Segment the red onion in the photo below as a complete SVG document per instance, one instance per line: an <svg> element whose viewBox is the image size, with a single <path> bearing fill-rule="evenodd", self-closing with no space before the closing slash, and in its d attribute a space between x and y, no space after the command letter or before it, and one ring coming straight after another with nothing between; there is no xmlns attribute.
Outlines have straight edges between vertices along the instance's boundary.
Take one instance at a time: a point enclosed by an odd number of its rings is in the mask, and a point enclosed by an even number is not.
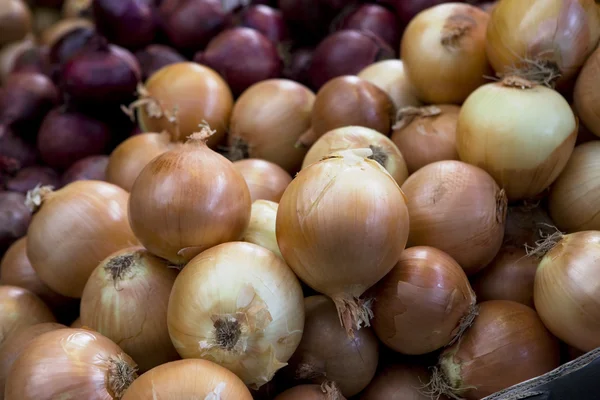
<svg viewBox="0 0 600 400"><path fill-rule="evenodd" d="M153 0L93 0L93 14L98 32L107 38L111 43L128 48L138 48L150 44L154 39L156 31L156 22L154 17L153 4Z"/></svg>
<svg viewBox="0 0 600 400"><path fill-rule="evenodd" d="M25 50L15 58L11 73L34 73L46 75L49 75L50 71L49 58L49 49L45 46L38 46Z"/></svg>
<svg viewBox="0 0 600 400"><path fill-rule="evenodd" d="M356 75L365 67L375 62L387 59L394 58L394 50L390 47L381 39L377 36L369 32L353 30L343 30L332 34L319 44L314 53L310 69L311 84L317 89L333 78L344 75Z"/></svg>
<svg viewBox="0 0 600 400"><path fill-rule="evenodd" d="M347 0L279 0L279 7L290 30L297 42L314 44L327 34L330 25L335 17L347 4Z"/></svg>
<svg viewBox="0 0 600 400"><path fill-rule="evenodd" d="M141 68L142 76L142 80L145 80L158 70L167 65L187 61L186 58L170 47L163 45L154 44L136 52L135 56Z"/></svg>
<svg viewBox="0 0 600 400"><path fill-rule="evenodd" d="M194 60L215 70L227 81L234 95L238 95L255 83L272 78L277 78L282 74L283 63L274 44L262 34L254 29L246 28L233 28L223 32L211 40L205 51L196 55Z"/></svg>
<svg viewBox="0 0 600 400"><path fill-rule="evenodd" d="M449 2L446 0L412 0L408 1L404 0L377 0L377 3L387 4L393 7L396 11L401 23L406 24L417 14L422 11L426 9L442 3Z"/></svg>
<svg viewBox="0 0 600 400"><path fill-rule="evenodd" d="M247 8L242 12L241 17L240 25L246 27L254 29L260 32L275 43L281 42L287 39L288 33L281 11L265 5L255 5Z"/></svg>
<svg viewBox="0 0 600 400"><path fill-rule="evenodd" d="M90 156L82 159L73 164L62 176L62 184L63 186L78 180L97 180L106 181L106 170L108 163L109 157L105 155L99 155L95 156Z"/></svg>
<svg viewBox="0 0 600 400"><path fill-rule="evenodd" d="M42 160L51 167L64 170L77 161L91 155L101 154L107 151L111 138L111 130L105 123L80 113L55 109L48 114L40 129L37 144Z"/></svg>
<svg viewBox="0 0 600 400"><path fill-rule="evenodd" d="M12 178L7 181L5 185L7 190L15 192L19 192L25 194L30 190L34 189L37 185L46 186L51 186L56 189L60 189L60 181L58 175L51 167L39 166L33 166L22 169Z"/></svg>
<svg viewBox="0 0 600 400"><path fill-rule="evenodd" d="M30 210L25 205L25 197L22 193L6 192L0 192L0 254L2 254L12 243L26 234L31 218Z"/></svg>
<svg viewBox="0 0 600 400"><path fill-rule="evenodd" d="M49 62L55 66L61 66L68 61L90 41L96 34L93 28L89 27L82 27L84 26L73 29L64 35L51 46L49 53Z"/></svg>
<svg viewBox="0 0 600 400"><path fill-rule="evenodd" d="M310 48L299 48L291 53L285 64L286 64L283 71L283 77L303 84L310 87L312 86L310 82L310 67L313 57L314 49Z"/></svg>
<svg viewBox="0 0 600 400"><path fill-rule="evenodd" d="M34 146L15 134L11 128L0 125L0 156L2 163L0 163L0 172L15 172L21 168L33 165L37 159L37 152Z"/></svg>
<svg viewBox="0 0 600 400"><path fill-rule="evenodd" d="M399 48L401 35L399 22L395 14L384 7L374 4L364 4L343 19L340 29L349 29L369 31L378 36L382 39L394 50Z"/></svg>

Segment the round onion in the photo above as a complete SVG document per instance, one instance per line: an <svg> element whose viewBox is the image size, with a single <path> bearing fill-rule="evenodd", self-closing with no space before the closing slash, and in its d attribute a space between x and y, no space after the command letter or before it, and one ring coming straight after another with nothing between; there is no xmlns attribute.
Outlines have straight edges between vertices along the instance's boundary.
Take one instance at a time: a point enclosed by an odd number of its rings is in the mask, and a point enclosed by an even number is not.
<svg viewBox="0 0 600 400"><path fill-rule="evenodd" d="M402 254L398 263L369 293L375 300L373 306L373 327L376 334L383 343L395 351L406 354L425 354L439 349L459 339L472 322L477 314L476 297L462 268L453 258L441 251L431 247L418 246L406 249Z"/></svg>
<svg viewBox="0 0 600 400"><path fill-rule="evenodd" d="M252 202L261 199L278 202L292 179L289 173L276 164L260 159L247 159L234 162L233 165L244 178L248 186L250 193Z"/></svg>
<svg viewBox="0 0 600 400"><path fill-rule="evenodd" d="M9 192L0 192L0 254L18 239L26 235L31 219L30 213L28 209L25 205L25 196L19 193Z"/></svg>
<svg viewBox="0 0 600 400"><path fill-rule="evenodd" d="M505 194L488 174L480 168L458 161L441 161L425 166L410 176L401 187L406 195L410 219L410 230L409 241L410 245L421 245L434 247L445 252L457 261L468 275L472 275L487 265L495 256L502 245L506 216L507 199Z"/></svg>
<svg viewBox="0 0 600 400"><path fill-rule="evenodd" d="M0 6L0 47L13 42L21 40L31 31L32 25L32 15L26 3L20 0L4 0Z"/></svg>
<svg viewBox="0 0 600 400"><path fill-rule="evenodd" d="M149 44L153 41L157 28L157 22L154 13L154 0L93 0L95 1L85 0L91 3L94 19L98 32L104 36L112 43L129 48L135 47L136 48Z"/></svg>
<svg viewBox="0 0 600 400"><path fill-rule="evenodd" d="M8 376L4 400L34 400L64 397L94 399L119 400L127 388L137 376L135 362L113 342L97 333L81 329L64 328L48 332L33 339L15 362ZM40 375L48 379L47 384L40 384Z"/></svg>
<svg viewBox="0 0 600 400"><path fill-rule="evenodd" d="M462 339L444 350L440 357L438 369L434 375L432 386L454 398L458 396L467 400L477 400L519 383L546 373L559 366L560 351L558 342L547 330L535 311L529 307L515 302L502 300L492 300L480 304L479 314L471 328L466 331Z"/></svg>
<svg viewBox="0 0 600 400"><path fill-rule="evenodd" d="M90 28L94 29L94 25L91 20L84 18L70 18L68 19L63 19L57 22L44 31L40 36L40 44L51 47L65 35L73 30L81 28Z"/></svg>
<svg viewBox="0 0 600 400"><path fill-rule="evenodd" d="M343 397L334 383L327 382L320 385L314 384L299 385L285 391L277 396L274 400L345 400L345 397Z"/></svg>
<svg viewBox="0 0 600 400"><path fill-rule="evenodd" d="M86 26L82 27L76 28L66 33L57 40L55 42L50 48L49 55L49 61L58 71L53 71L53 73L57 75L61 67L73 57L76 53L85 48L88 43L96 34L96 33L93 27Z"/></svg>
<svg viewBox="0 0 600 400"><path fill-rule="evenodd" d="M54 322L55 318L50 310L41 299L27 289L14 286L2 285L0 288L0 346L16 332L22 328L41 323L48 322Z"/></svg>
<svg viewBox="0 0 600 400"><path fill-rule="evenodd" d="M42 187L28 194L28 206L35 212L27 236L27 256L40 279L54 291L68 297L79 298L90 275L102 260L115 251L139 244L128 224L127 213L128 193L117 186L99 181L76 181L54 192L47 187Z"/></svg>
<svg viewBox="0 0 600 400"><path fill-rule="evenodd" d="M175 361L161 365L149 371L136 379L126 392L121 400L134 400L155 398L160 399L191 399L195 398L209 400L227 399L244 400L252 400L252 396L242 381L228 370L214 363L204 360L191 359Z"/></svg>
<svg viewBox="0 0 600 400"><path fill-rule="evenodd" d="M95 180L106 181L106 171L109 161L109 156L99 155L97 156L90 156L82 159L73 164L62 176L62 185L66 185L72 182L80 180Z"/></svg>
<svg viewBox="0 0 600 400"><path fill-rule="evenodd" d="M291 52L291 55L285 59L285 64L282 76L302 84L310 87L311 84L309 70L310 72L310 65L312 61L314 49L310 48L299 48Z"/></svg>
<svg viewBox="0 0 600 400"><path fill-rule="evenodd" d="M251 5L243 10L240 17L240 25L246 27L254 29L260 32L271 41L275 43L280 43L287 39L288 35L287 28L282 14L280 10L261 4L256 5Z"/></svg>
<svg viewBox="0 0 600 400"><path fill-rule="evenodd" d="M314 93L301 84L285 79L274 79L257 83L244 92L239 98L233 108L229 133L229 159L236 160L249 157L262 159L275 163L290 173L296 173L307 150L295 147L296 142L300 136L310 128L311 122L311 113L315 99Z"/></svg>
<svg viewBox="0 0 600 400"><path fill-rule="evenodd" d="M485 45L486 30L490 15L475 6L457 3L449 3L435 6L419 13L407 26L402 39L401 54L407 74L417 93L418 98L426 103L439 104L460 104L476 89L486 82L485 77L493 74L486 58Z"/></svg>
<svg viewBox="0 0 600 400"><path fill-rule="evenodd" d="M183 265L201 252L218 244L239 239L247 227L250 218L251 204L250 193L243 177L226 158L208 148L205 141L215 132L204 126L201 131L191 136L185 144L159 155L143 168L132 187L129 202L129 216L131 227L142 244L155 255L166 259L177 265Z"/></svg>
<svg viewBox="0 0 600 400"><path fill-rule="evenodd" d="M600 137L600 99L597 94L600 89L600 85L597 78L600 73L600 48L590 56L584 65L577 79L573 94L573 98L576 111L583 124L588 129L597 137L594 138Z"/></svg>
<svg viewBox="0 0 600 400"><path fill-rule="evenodd" d="M419 366L398 364L394 364L381 369L376 376L363 393L359 400L430 400L433 398L425 394L425 385L430 378L427 369ZM437 400L447 400L446 396L442 396Z"/></svg>
<svg viewBox="0 0 600 400"><path fill-rule="evenodd" d="M135 56L140 65L142 74L142 79L145 80L152 76L155 72L168 65L181 62L185 62L187 60L183 56L173 49L167 46L158 44L152 44L143 49L136 52Z"/></svg>
<svg viewBox="0 0 600 400"><path fill-rule="evenodd" d="M392 176L377 162L368 158L374 153L369 149L354 149L336 153L302 170L289 185L280 201L277 215L276 230L278 244L283 257L299 278L315 290L332 298L336 304L342 324L350 336L363 325L369 325L369 302L359 298L364 292L387 274L398 260L407 240L409 228L409 217L404 194ZM351 218L346 214L351 209Z"/></svg>
<svg viewBox="0 0 600 400"><path fill-rule="evenodd" d="M368 31L376 35L382 39L393 49L398 49L400 42L400 27L396 15L391 11L384 7L373 4L365 4L358 7L342 19L341 26L342 29L352 29Z"/></svg>
<svg viewBox="0 0 600 400"><path fill-rule="evenodd" d="M535 203L527 203L513 206L508 208L505 228L504 245L522 249L528 247L534 248L539 241L556 232L556 229L553 222L539 202Z"/></svg>
<svg viewBox="0 0 600 400"><path fill-rule="evenodd" d="M283 259L277 243L276 232L276 219L278 207L278 203L268 200L257 200L252 203L251 216L248 227L241 239L242 241L256 244L265 248L271 251L278 256Z"/></svg>
<svg viewBox="0 0 600 400"><path fill-rule="evenodd" d="M460 107L453 105L440 105L417 108L411 107L400 109L398 115L399 120L396 124L391 138L405 158L409 173L413 173L422 167L437 161L450 160L459 160L456 148L456 130Z"/></svg>
<svg viewBox="0 0 600 400"><path fill-rule="evenodd" d="M501 82L487 84L478 89L466 100L461 109L457 129L457 149L461 160L479 166L488 172L506 192L509 200L527 199L538 194L548 187L558 176L565 166L573 150L578 132L576 119L569 105L561 95L551 89L517 77L507 77Z"/></svg>
<svg viewBox="0 0 600 400"><path fill-rule="evenodd" d="M303 169L316 162L320 161L331 153L338 151L351 149L370 148L373 153L369 158L378 162L389 172L400 186L407 179L409 175L403 155L388 137L374 130L357 126L349 126L335 129L328 132L317 140L309 150L304 159L302 166Z"/></svg>
<svg viewBox="0 0 600 400"><path fill-rule="evenodd" d="M0 82L5 82L7 78L12 71L15 61L21 53L36 46L34 41L32 35L29 35L20 41L13 42L6 45L0 49Z"/></svg>
<svg viewBox="0 0 600 400"><path fill-rule="evenodd" d="M254 244L241 242L230 242L209 249L190 261L178 276L173 287L168 307L168 321L169 332L176 349L183 358L203 358L228 368L252 388L257 389L272 379L276 371L282 368L297 348L303 333L304 317L303 295L299 282L283 260L270 251Z"/></svg>
<svg viewBox="0 0 600 400"><path fill-rule="evenodd" d="M81 17L88 18L92 18L92 14L93 0L65 0L59 2L62 3L61 13L64 18L76 18Z"/></svg>
<svg viewBox="0 0 600 400"><path fill-rule="evenodd" d="M0 125L0 168L2 168L0 175L6 174L9 175L14 173L21 168L30 166L35 164L38 158L37 148L28 141L17 135L12 128L6 126Z"/></svg>

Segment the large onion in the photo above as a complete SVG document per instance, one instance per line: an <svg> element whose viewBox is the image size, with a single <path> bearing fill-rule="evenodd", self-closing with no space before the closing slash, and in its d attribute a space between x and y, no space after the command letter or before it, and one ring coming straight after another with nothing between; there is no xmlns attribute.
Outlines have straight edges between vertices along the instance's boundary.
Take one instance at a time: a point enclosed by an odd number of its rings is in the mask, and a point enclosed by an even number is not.
<svg viewBox="0 0 600 400"><path fill-rule="evenodd" d="M282 258L277 242L275 229L278 204L272 201L266 200L257 200L252 203L252 206L250 222L241 240L247 242L256 244L270 250L275 254Z"/></svg>
<svg viewBox="0 0 600 400"><path fill-rule="evenodd" d="M594 134L595 138L600 137L600 103L598 95L600 91L600 83L597 78L600 73L600 49L597 49L587 60L578 76L573 94L574 105L578 116L581 120L584 126Z"/></svg>
<svg viewBox="0 0 600 400"><path fill-rule="evenodd" d="M252 201L263 199L278 202L292 179L289 173L276 164L260 159L245 159L233 162L234 167L241 173L249 188Z"/></svg>
<svg viewBox="0 0 600 400"><path fill-rule="evenodd" d="M45 322L54 322L55 319L52 313L39 297L28 290L14 286L2 285L0 288L0 345L14 333L21 328Z"/></svg>

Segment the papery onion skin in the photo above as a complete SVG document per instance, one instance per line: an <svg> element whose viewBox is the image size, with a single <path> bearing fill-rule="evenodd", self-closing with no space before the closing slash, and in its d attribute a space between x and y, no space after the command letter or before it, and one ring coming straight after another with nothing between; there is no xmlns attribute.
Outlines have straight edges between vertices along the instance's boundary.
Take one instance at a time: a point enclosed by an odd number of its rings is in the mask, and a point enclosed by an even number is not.
<svg viewBox="0 0 600 400"><path fill-rule="evenodd" d="M403 35L400 52L407 74L415 89L418 97L423 102L433 104L460 104L478 87L486 82L485 77L492 74L485 52L485 38L489 15L475 6L457 3L448 3L432 7L421 12L409 23ZM436 68L437 65L444 65L444 68Z"/></svg>
<svg viewBox="0 0 600 400"><path fill-rule="evenodd" d="M530 198L537 195L549 186L558 176L566 164L573 150L578 132L577 121L569 105L561 95L549 88L519 78L509 77L500 82L487 84L474 91L462 106L457 127L457 149L461 160L480 167L487 171L505 191L510 201Z"/></svg>
<svg viewBox="0 0 600 400"><path fill-rule="evenodd" d="M40 193L42 202L33 217L27 233L27 255L33 267L42 281L54 291L68 297L79 298L91 273L104 258L118 250L139 244L128 223L127 207L128 195L123 189L109 183L91 180L74 182L55 192Z"/></svg>
<svg viewBox="0 0 600 400"><path fill-rule="evenodd" d="M209 249L192 259L180 273L172 290L168 310L168 324L170 336L177 350L183 358L201 358L218 363L233 372L251 387L257 389L272 379L276 371L282 368L295 351L301 339L304 325L304 306L301 285L283 260L270 251L255 244L240 242L230 242Z"/></svg>
<svg viewBox="0 0 600 400"><path fill-rule="evenodd" d="M291 388L278 395L274 400L346 400L346 397L340 394L334 383L324 383L320 385L314 384L297 385Z"/></svg>
<svg viewBox="0 0 600 400"><path fill-rule="evenodd" d="M289 173L276 164L260 159L246 159L233 162L233 165L244 178L249 188L252 202L260 199L278 202L292 179Z"/></svg>
<svg viewBox="0 0 600 400"><path fill-rule="evenodd" d="M28 346L16 360L8 376L4 400L30 400L53 399L62 397L88 399L120 399L126 389L137 376L135 362L113 342L98 333L82 329L64 328L45 333L32 340ZM40 375L50 380L51 384L39 385Z"/></svg>
<svg viewBox="0 0 600 400"><path fill-rule="evenodd" d="M453 393L467 400L477 400L518 383L544 374L559 366L560 351L558 342L547 330L534 310L524 305L515 302L502 300L492 300L480 304L479 314L471 328L466 332L461 340L444 350L439 361L440 369Z"/></svg>
<svg viewBox="0 0 600 400"><path fill-rule="evenodd" d="M600 200L600 175L598 171L600 164L600 141L593 141L576 146L565 168L553 184L548 201L550 215L558 228L563 231L572 232L595 230L600 230L600 217L598 205Z"/></svg>
<svg viewBox="0 0 600 400"><path fill-rule="evenodd" d="M46 322L55 322L55 318L50 310L39 297L26 289L14 286L2 285L0 288L0 345L12 335L20 329L28 326Z"/></svg>
<svg viewBox="0 0 600 400"><path fill-rule="evenodd" d="M426 368L415 365L393 364L380 370L361 396L359 400L430 400L433 398L425 394L426 390L424 386L430 378L429 374ZM446 396L442 396L437 400L447 400Z"/></svg>
<svg viewBox="0 0 600 400"><path fill-rule="evenodd" d="M265 200L255 200L252 204L251 218L247 229L241 239L243 241L256 244L265 248L271 251L278 256L283 259L277 243L276 232L276 220L278 205L276 202Z"/></svg>
<svg viewBox="0 0 600 400"><path fill-rule="evenodd" d="M304 159L302 166L303 169L316 162L320 161L331 153L343 150L365 148L371 148L373 155L369 157L378 162L389 172L399 185L402 185L409 175L403 155L390 139L386 136L372 129L356 126L350 126L331 130L321 137L311 146Z"/></svg>
<svg viewBox="0 0 600 400"><path fill-rule="evenodd" d="M600 85L597 78L600 73L600 50L597 48L587 60L578 76L573 94L573 98L576 111L584 126L590 130L596 137L600 137L600 113L598 92L600 91Z"/></svg>
<svg viewBox="0 0 600 400"><path fill-rule="evenodd" d="M583 351L591 351L600 345L600 327L598 313L598 305L600 301L600 290L597 285L598 253L600 249L600 231L583 231L564 236L545 256L541 261L536 274L534 288L534 296L535 306L541 319L551 332L564 342Z"/></svg>
<svg viewBox="0 0 600 400"><path fill-rule="evenodd" d="M462 268L452 257L437 249L425 246L417 246L406 249L393 269L368 292L375 300L373 304L373 327L376 334L383 343L397 352L416 355L430 353L447 345L459 338L472 321L477 312L475 307L476 297Z"/></svg>
<svg viewBox="0 0 600 400"><path fill-rule="evenodd" d="M401 187L406 195L411 224L409 239L409 244L413 246L431 246L443 251L455 259L469 276L483 269L494 257L502 245L506 216L506 196L490 176L480 168L458 161L440 161L426 166L415 172Z"/></svg>

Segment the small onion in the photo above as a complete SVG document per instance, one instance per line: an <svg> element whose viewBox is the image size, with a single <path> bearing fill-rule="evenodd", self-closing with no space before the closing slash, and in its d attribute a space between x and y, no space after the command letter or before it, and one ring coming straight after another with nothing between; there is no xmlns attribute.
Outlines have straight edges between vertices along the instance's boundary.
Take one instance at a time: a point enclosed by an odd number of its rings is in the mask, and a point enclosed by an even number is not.
<svg viewBox="0 0 600 400"><path fill-rule="evenodd" d="M600 137L600 99L597 94L600 90L600 83L597 78L600 74L600 49L597 49L588 59L584 65L577 79L573 94L574 103L577 114L587 129L591 131L596 137Z"/></svg>
<svg viewBox="0 0 600 400"><path fill-rule="evenodd" d="M419 13L409 24L404 32L400 51L408 77L413 84L419 99L426 103L437 104L460 104L476 89L486 82L485 77L492 74L485 52L485 40L489 14L474 6L457 3L449 3L435 6Z"/></svg>
<svg viewBox="0 0 600 400"><path fill-rule="evenodd" d="M302 170L289 185L280 201L277 215L276 230L278 244L283 257L299 278L313 289L332 298L336 304L342 324L350 336L363 325L369 325L368 303L358 297L387 274L399 259L407 241L409 229L409 217L404 194L392 176L377 162L368 158L373 153L369 148L340 151ZM346 216L349 209L353 217Z"/></svg>
<svg viewBox="0 0 600 400"><path fill-rule="evenodd" d="M260 159L246 159L233 162L233 165L244 178L249 189L252 202L261 199L278 202L292 179L289 173L276 164Z"/></svg>
<svg viewBox="0 0 600 400"><path fill-rule="evenodd" d="M137 245L138 241L133 234L127 220L127 209L128 193L117 186L99 181L76 181L55 192L45 186L28 193L28 206L35 212L28 230L27 241L27 256L40 279L54 291L68 297L79 298L90 275L102 260L117 250Z"/></svg>
<svg viewBox="0 0 600 400"><path fill-rule="evenodd" d="M505 228L504 245L516 248L523 248L528 247L535 248L536 244L541 240L556 232L556 229L546 210L538 203L524 203L526 204L512 206L508 208Z"/></svg>
<svg viewBox="0 0 600 400"><path fill-rule="evenodd" d="M437 161L454 160L459 159L456 147L456 130L460 107L453 105L441 105L417 108L411 107L400 109L398 115L399 120L393 128L392 140L404 156L409 172L413 173L422 167Z"/></svg>
<svg viewBox="0 0 600 400"><path fill-rule="evenodd" d="M560 353L558 341L547 330L535 311L529 307L515 302L502 300L492 300L480 304L479 314L471 328L466 331L462 339L444 350L440 357L438 373L434 373L433 386L444 388L440 391L454 398L460 397L469 400L477 400L519 383L546 373L559 366Z"/></svg>
<svg viewBox="0 0 600 400"><path fill-rule="evenodd" d="M296 142L300 136L310 128L311 120L311 113L315 99L314 93L304 85L285 79L274 79L257 83L245 91L239 98L233 108L229 133L229 159L236 160L249 157L262 159L275 163L290 173L295 173L299 169L307 150L295 147Z"/></svg>
<svg viewBox="0 0 600 400"><path fill-rule="evenodd" d="M230 242L212 248L200 254L189 262L177 277L170 297L167 316L170 336L176 349L183 358L203 358L225 367L233 372L252 388L257 389L271 380L276 371L282 368L297 348L303 333L304 317L303 295L299 282L283 260L270 251L254 244L241 242Z"/></svg>
<svg viewBox="0 0 600 400"><path fill-rule="evenodd" d="M14 286L2 285L0 288L0 346L16 332L22 328L33 325L46 322L54 322L55 318L50 310L39 297L26 289Z"/></svg>
<svg viewBox="0 0 600 400"><path fill-rule="evenodd" d="M127 388L137 376L135 362L113 342L100 334L81 329L66 328L47 332L33 339L15 362L8 376L4 400L33 400L63 398L99 399L114 400L120 399ZM42 375L47 380L48 384L40 384L39 380Z"/></svg>
<svg viewBox="0 0 600 400"><path fill-rule="evenodd" d="M598 168L600 164L600 141L595 141L576 146L565 168L553 184L548 201L550 215L558 228L564 231L573 232L591 230L600 230L600 210L598 206L600 198L600 176Z"/></svg>
<svg viewBox="0 0 600 400"><path fill-rule="evenodd" d="M11 192L0 192L0 254L18 239L26 235L31 219L31 215L28 209L25 205L25 197L23 194Z"/></svg>
<svg viewBox="0 0 600 400"><path fill-rule="evenodd" d="M72 182L80 180L93 180L106 181L106 171L110 157L103 155L99 155L97 156L90 156L82 159L73 164L63 175L61 179L62 181L62 185L66 185Z"/></svg>
<svg viewBox="0 0 600 400"><path fill-rule="evenodd" d="M138 51L134 54L140 65L142 74L142 79L145 80L152 76L155 72L168 65L186 61L185 57L184 57L176 51L168 46L157 44L152 44L143 49Z"/></svg>
<svg viewBox="0 0 600 400"><path fill-rule="evenodd" d="M268 249L278 256L283 259L277 243L276 232L276 219L278 207L278 203L268 200L257 200L252 203L250 223L241 239L242 241L252 243Z"/></svg>
<svg viewBox="0 0 600 400"><path fill-rule="evenodd" d="M218 244L239 239L247 227L250 218L251 204L250 193L242 175L238 172L229 160L208 148L205 141L215 132L204 126L201 132L193 135L185 144L159 155L143 168L132 187L129 202L129 218L132 229L142 244L155 255L166 259L177 265L184 264L203 251Z"/></svg>
<svg viewBox="0 0 600 400"><path fill-rule="evenodd" d="M91 3L94 19L98 32L107 38L111 43L128 48L138 48L151 43L153 41L157 28L157 22L154 13L154 0L93 0L95 1L86 0Z"/></svg>
<svg viewBox="0 0 600 400"><path fill-rule="evenodd" d="M347 127L334 129L319 138L312 146L309 150L304 159L302 167L303 169L316 162L320 161L331 153L349 149L370 148L373 153L369 158L378 162L389 172L399 185L402 185L409 175L403 155L388 137L374 130L357 126L349 126Z"/></svg>
<svg viewBox="0 0 600 400"><path fill-rule="evenodd" d="M303 336L298 348L290 360L288 373L294 373L294 378L309 381L313 383L323 383L325 379L335 382L344 396L348 397L356 395L368 385L374 376L377 368L379 355L379 345L376 337L371 329L365 328L357 332L354 338L348 337L344 328L340 325L336 305L327 297L319 295L306 298L304 302L306 315L306 319Z"/></svg>
<svg viewBox="0 0 600 400"><path fill-rule="evenodd" d="M404 354L425 354L439 349L458 340L477 315L476 297L462 268L453 258L441 251L431 247L418 246L406 249L402 254L397 264L369 293L375 298L373 306L373 328L379 339L391 349Z"/></svg>
<svg viewBox="0 0 600 400"><path fill-rule="evenodd" d="M381 369L373 380L361 395L360 400L430 400L433 398L425 394L426 390L425 385L430 378L426 368L414 365L394 364ZM446 396L442 396L437 400L447 400Z"/></svg>
<svg viewBox="0 0 600 400"><path fill-rule="evenodd" d="M569 105L561 95L551 89L517 77L507 77L501 82L486 84L472 93L462 106L457 127L457 149L461 160L479 166L488 172L506 192L509 200L527 199L538 194L548 187L558 176L565 166L573 150L578 132L577 121Z"/></svg>
<svg viewBox="0 0 600 400"><path fill-rule="evenodd" d="M0 6L0 47L13 42L21 40L32 30L32 15L26 3L20 0L3 0Z"/></svg>
<svg viewBox="0 0 600 400"><path fill-rule="evenodd" d="M68 19L63 19L59 21L44 31L40 36L40 44L45 45L51 47L59 40L65 35L73 30L81 28L94 28L93 22L88 19L82 18L72 18Z"/></svg>
<svg viewBox="0 0 600 400"><path fill-rule="evenodd" d="M277 396L274 400L347 400L344 396L343 397L335 384L327 382L320 385L314 384L299 385L289 389Z"/></svg>
<svg viewBox="0 0 600 400"><path fill-rule="evenodd" d="M398 49L400 42L400 27L396 15L391 11L384 7L374 4L365 4L358 7L343 19L341 26L342 29L352 29L368 31L376 35L382 39L393 49Z"/></svg>

